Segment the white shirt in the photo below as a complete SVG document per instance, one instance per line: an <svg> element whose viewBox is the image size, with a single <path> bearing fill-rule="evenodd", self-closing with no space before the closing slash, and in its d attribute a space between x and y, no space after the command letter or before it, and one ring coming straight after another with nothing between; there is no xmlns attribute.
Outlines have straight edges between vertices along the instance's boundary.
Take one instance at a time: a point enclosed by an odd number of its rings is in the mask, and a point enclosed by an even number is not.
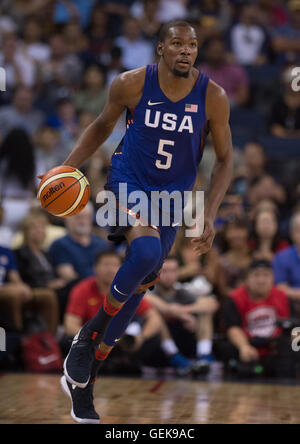
<svg viewBox="0 0 300 444"><path fill-rule="evenodd" d="M253 64L260 53L265 40L265 35L263 31L260 27L255 25L248 27L242 24L238 24L232 28L231 35L231 41L232 49L238 63L244 65Z"/></svg>

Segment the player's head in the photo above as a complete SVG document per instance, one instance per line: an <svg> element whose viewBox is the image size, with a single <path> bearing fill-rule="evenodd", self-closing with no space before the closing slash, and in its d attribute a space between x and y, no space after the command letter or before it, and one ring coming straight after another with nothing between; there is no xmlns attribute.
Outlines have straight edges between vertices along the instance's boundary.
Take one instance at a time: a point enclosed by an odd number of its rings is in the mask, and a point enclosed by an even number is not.
<svg viewBox="0 0 300 444"><path fill-rule="evenodd" d="M166 23L163 25L160 32L158 45L157 48L158 55L161 56L165 64L174 75L180 77L188 77L189 73L195 62L198 54L198 40L196 30L192 25L185 21L177 20Z"/></svg>

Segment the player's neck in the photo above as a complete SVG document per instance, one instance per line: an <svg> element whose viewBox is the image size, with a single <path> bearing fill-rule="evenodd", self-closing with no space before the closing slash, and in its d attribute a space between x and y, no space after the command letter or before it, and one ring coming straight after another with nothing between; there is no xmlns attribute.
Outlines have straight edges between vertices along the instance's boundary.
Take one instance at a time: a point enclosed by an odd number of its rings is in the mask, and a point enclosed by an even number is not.
<svg viewBox="0 0 300 444"><path fill-rule="evenodd" d="M190 87L191 83L194 79L193 69L190 70L188 77L177 76L171 72L162 59L158 64L158 68L159 82L161 87L166 91L174 92L178 92L178 88L179 89L187 87Z"/></svg>

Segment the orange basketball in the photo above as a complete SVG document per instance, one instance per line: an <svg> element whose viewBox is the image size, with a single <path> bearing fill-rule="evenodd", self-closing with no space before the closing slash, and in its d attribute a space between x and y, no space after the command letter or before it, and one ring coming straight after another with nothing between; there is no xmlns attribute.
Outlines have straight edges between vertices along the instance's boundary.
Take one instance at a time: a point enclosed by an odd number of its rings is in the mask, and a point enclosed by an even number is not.
<svg viewBox="0 0 300 444"><path fill-rule="evenodd" d="M69 217L79 213L85 207L89 200L90 196L90 186L88 181L84 174L77 169L69 166L59 166L48 171L43 177L39 187L38 196L42 207L52 214L59 217Z"/></svg>

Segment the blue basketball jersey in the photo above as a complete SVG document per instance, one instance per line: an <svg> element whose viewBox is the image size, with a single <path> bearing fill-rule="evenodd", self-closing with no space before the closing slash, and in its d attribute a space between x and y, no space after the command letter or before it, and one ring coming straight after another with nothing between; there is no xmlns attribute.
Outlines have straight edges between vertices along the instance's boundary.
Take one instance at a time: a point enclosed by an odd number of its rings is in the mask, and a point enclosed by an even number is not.
<svg viewBox="0 0 300 444"><path fill-rule="evenodd" d="M171 192L177 190L181 192L191 190L195 182L199 164L202 157L208 126L205 109L206 92L209 78L201 72L191 92L184 98L176 102L169 100L160 88L158 78L158 65L147 65L143 94L135 109L127 111L127 127L126 134L112 157L111 167L107 183L119 181L129 182L139 185L143 191L160 190Z"/></svg>

